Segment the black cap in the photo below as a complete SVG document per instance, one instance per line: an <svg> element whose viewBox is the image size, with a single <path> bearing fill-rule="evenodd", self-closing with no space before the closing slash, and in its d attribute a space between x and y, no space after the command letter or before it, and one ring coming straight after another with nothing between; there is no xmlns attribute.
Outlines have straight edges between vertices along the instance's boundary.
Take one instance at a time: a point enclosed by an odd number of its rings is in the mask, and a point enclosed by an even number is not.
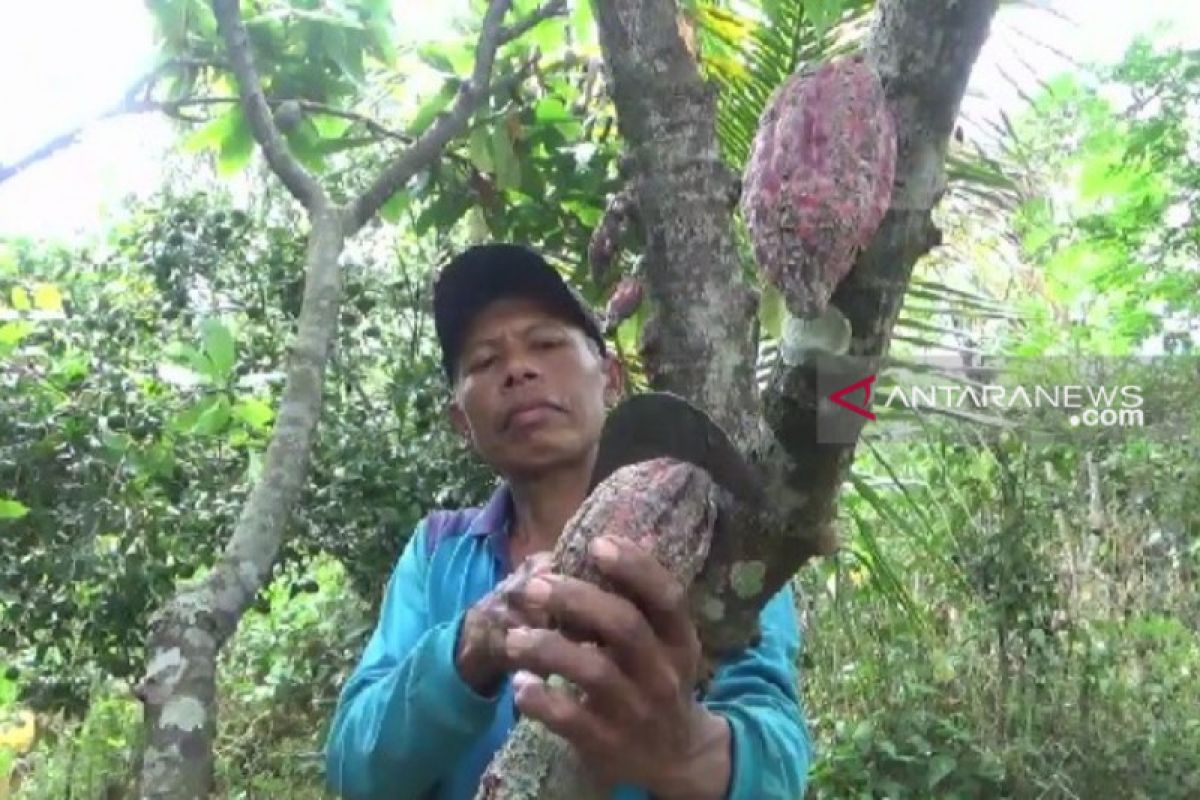
<svg viewBox="0 0 1200 800"><path fill-rule="evenodd" d="M458 356L467 330L478 313L494 300L514 296L534 298L546 304L548 309L581 328L587 336L597 343L602 354L607 352L601 325L595 314L585 301L540 254L523 245L496 243L470 247L450 261L441 271L434 286L433 304L435 327L442 351L443 366L448 379L453 383Z"/></svg>

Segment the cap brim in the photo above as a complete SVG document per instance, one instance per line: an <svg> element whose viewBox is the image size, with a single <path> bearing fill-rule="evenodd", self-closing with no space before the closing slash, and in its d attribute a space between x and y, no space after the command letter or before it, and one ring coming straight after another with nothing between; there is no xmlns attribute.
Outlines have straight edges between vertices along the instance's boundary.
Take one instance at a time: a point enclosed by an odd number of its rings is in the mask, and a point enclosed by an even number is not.
<svg viewBox="0 0 1200 800"><path fill-rule="evenodd" d="M440 274L434 288L434 312L435 326L443 354L443 365L448 377L453 379L458 355L469 327L478 314L492 302L505 297L529 297L544 303L550 311L577 325L604 350L604 340L600 325L583 300L542 256L527 247L510 244L491 244L471 247L450 261Z"/></svg>

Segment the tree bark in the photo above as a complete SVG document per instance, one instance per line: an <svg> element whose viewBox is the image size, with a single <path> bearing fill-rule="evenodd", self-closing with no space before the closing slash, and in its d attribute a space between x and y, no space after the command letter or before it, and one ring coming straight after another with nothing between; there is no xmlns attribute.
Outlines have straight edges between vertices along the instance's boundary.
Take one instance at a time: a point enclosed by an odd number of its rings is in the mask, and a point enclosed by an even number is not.
<svg viewBox="0 0 1200 800"><path fill-rule="evenodd" d="M555 0L509 27L502 26L512 0L491 0L484 19L472 79L462 88L451 113L445 115L382 171L366 192L343 207L334 206L322 186L291 154L273 119L256 70L237 0L213 0L213 6L238 84L243 110L264 156L274 173L307 211L310 224L306 256L304 294L283 394L260 481L254 486L226 548L207 575L169 600L152 619L148 636L146 674L136 690L144 705L145 751L141 780L143 798L190 800L208 795L213 787L213 744L216 732L216 673L219 650L235 631L240 618L269 577L279 552L285 526L307 479L313 440L321 413L324 374L336 333L341 294L340 258L346 239L360 229L415 173L439 157L446 144L463 133L476 106L490 93L492 68L497 48L559 11L562 0Z"/></svg>
<svg viewBox="0 0 1200 800"><path fill-rule="evenodd" d="M649 338L647 357L654 386L686 395L723 422L760 467L771 500L767 509L726 509L727 534L716 538L711 556L692 593L705 647L717 653L744 644L764 603L811 558L835 550L832 527L838 493L854 454L854 445L820 443L817 436L819 396L816 364L778 365L761 399L753 395L755 307L740 279L741 269L734 251L728 185L715 162L715 127L711 99L673 23L675 8L669 0L613 0L597 13L622 128L635 161L650 254L647 260L650 297L673 335ZM946 149L971 70L989 30L997 0L880 0L865 49L868 62L878 71L897 124L898 158L891 207L875 236L833 296L833 304L852 322L851 355L874 363L885 355L914 263L940 240L930 214L944 191ZM688 180L706 174L708 183Z"/></svg>

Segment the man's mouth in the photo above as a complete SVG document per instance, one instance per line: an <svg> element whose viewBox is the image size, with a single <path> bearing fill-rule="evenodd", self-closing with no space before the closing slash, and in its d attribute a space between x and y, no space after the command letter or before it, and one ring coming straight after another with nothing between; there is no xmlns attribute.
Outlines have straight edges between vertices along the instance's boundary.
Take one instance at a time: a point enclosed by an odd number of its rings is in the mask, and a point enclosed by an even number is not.
<svg viewBox="0 0 1200 800"><path fill-rule="evenodd" d="M537 401L517 405L507 413L504 422L504 429L536 423L552 415L563 412L561 407L549 401Z"/></svg>

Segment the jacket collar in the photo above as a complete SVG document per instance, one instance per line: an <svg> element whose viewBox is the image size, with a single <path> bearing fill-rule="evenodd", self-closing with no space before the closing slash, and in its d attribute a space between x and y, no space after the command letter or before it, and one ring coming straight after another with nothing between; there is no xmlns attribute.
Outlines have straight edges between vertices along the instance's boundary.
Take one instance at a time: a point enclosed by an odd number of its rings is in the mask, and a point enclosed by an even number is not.
<svg viewBox="0 0 1200 800"><path fill-rule="evenodd" d="M507 574L511 568L508 555L508 540L514 516L514 507L510 487L502 482L493 493L487 503L483 505L467 529L464 535L484 538L493 555L502 566L503 574Z"/></svg>

